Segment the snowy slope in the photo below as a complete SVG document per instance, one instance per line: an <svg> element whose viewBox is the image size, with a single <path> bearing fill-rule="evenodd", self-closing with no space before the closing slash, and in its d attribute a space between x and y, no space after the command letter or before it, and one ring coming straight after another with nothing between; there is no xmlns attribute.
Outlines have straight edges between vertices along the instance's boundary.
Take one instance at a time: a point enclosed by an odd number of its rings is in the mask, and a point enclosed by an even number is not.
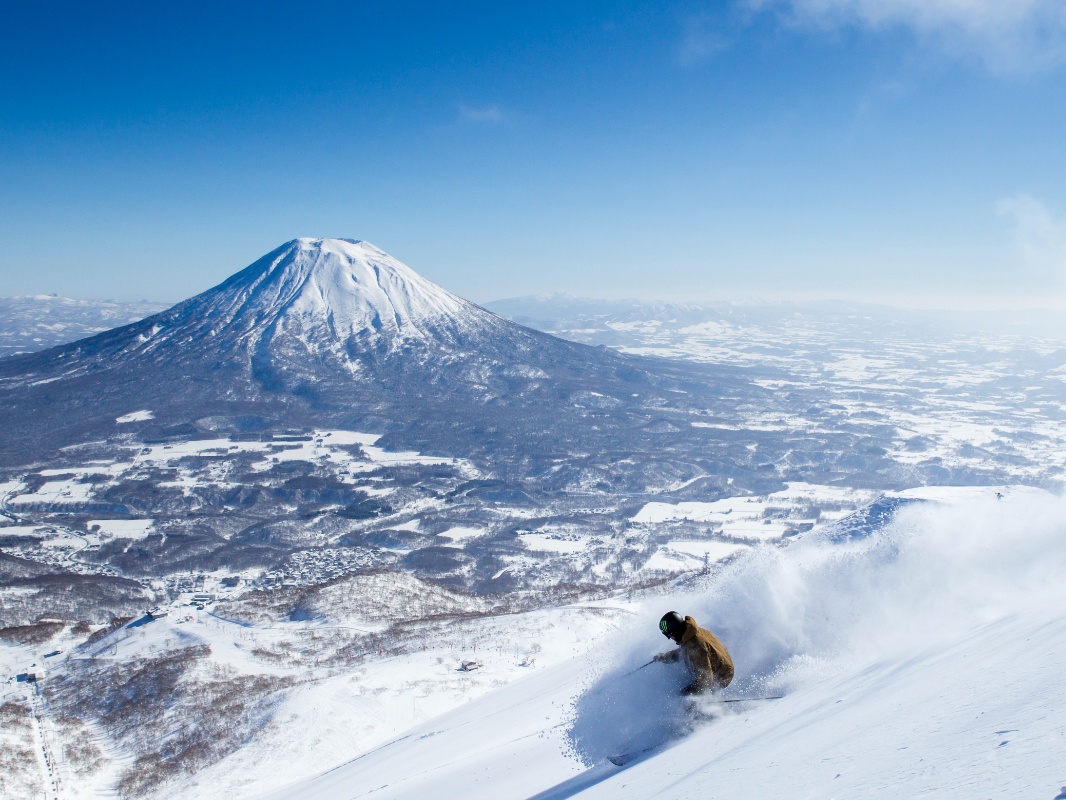
<svg viewBox="0 0 1066 800"><path fill-rule="evenodd" d="M281 331L290 332L308 342L344 341L354 336L367 341L417 338L429 339L443 330L494 323L498 318L417 275L408 267L365 241L302 238L289 242L210 291L188 301L160 316L143 336L145 348L156 347L160 341L199 341L202 337L222 334L252 350Z"/></svg>
<svg viewBox="0 0 1066 800"><path fill-rule="evenodd" d="M267 268L256 272L243 290L249 299L242 309L244 313L264 305L263 299L254 305L250 301L259 291L265 292L265 307L284 307L289 316L328 318L336 335L383 330L402 335L426 335L425 327L442 318L479 315L476 307L419 276L409 268L368 242L351 240L302 238L289 243Z"/></svg>
<svg viewBox="0 0 1066 800"><path fill-rule="evenodd" d="M227 359L249 360L262 357L265 350L282 341L290 349L300 345L309 349L331 348L348 361L379 345L390 350L404 340L417 339L443 345L455 340L464 331L514 326L420 277L408 267L365 241L300 238L284 244L216 287L142 321L62 348L55 355L75 373L90 368L91 363L105 360L108 367L161 352L180 357L189 350ZM337 349L354 339L360 346L355 350Z"/></svg>
<svg viewBox="0 0 1066 800"><path fill-rule="evenodd" d="M1066 779L1066 722L1061 713L1066 697L1061 671L1066 662L1066 622L1057 609L1038 608L1031 615L1010 617L975 629L963 637L902 656L885 658L830 678L778 701L731 713L670 749L611 777L581 797L597 798L694 797L712 787L717 798L743 798L787 794L792 797L1054 797Z"/></svg>
<svg viewBox="0 0 1066 800"><path fill-rule="evenodd" d="M422 798L433 795L472 798L751 798L785 794L798 797L1056 797L1066 784L1066 684L1060 678L1066 663L1066 585L1066 501L1039 492L1015 490L998 501L992 492L906 507L884 530L840 544L815 535L786 549L764 548L737 562L695 593L654 601L639 624L578 660L550 669L447 714L320 777L272 794L271 798ZM781 691L784 700L703 706L704 720L693 724L675 694L682 678L674 667L658 665L632 672L663 644L654 629L656 617L670 605L689 612L722 635L739 667L729 695L742 698ZM645 748L649 751L626 767L613 766L606 756Z"/></svg>

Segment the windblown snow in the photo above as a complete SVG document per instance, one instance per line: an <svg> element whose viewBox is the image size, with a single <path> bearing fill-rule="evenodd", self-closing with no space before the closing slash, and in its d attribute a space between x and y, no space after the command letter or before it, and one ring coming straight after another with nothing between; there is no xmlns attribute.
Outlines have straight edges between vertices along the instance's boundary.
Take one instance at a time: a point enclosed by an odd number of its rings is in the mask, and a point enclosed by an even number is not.
<svg viewBox="0 0 1066 800"><path fill-rule="evenodd" d="M1016 489L998 499L995 493L945 493L942 500L908 505L882 530L843 543L815 532L786 548L759 546L692 590L631 607L637 614L587 653L436 718L326 774L273 794L271 798L422 798L433 796L498 799L760 797L1057 797L1066 783L1066 684L1060 678L1066 663L1066 581L1066 500L1035 490ZM684 710L677 692L685 678L678 665L640 666L665 645L655 627L658 616L670 607L692 615L728 643L738 674L723 696L743 699L782 693L781 700L701 705L698 717ZM622 754L639 754L622 768L607 759Z"/></svg>

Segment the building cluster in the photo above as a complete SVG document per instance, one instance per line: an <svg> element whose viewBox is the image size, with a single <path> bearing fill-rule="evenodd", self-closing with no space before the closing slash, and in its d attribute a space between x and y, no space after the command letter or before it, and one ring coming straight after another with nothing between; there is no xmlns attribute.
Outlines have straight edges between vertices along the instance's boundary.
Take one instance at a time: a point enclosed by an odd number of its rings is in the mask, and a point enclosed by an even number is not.
<svg viewBox="0 0 1066 800"><path fill-rule="evenodd" d="M350 548L329 548L325 549L300 551L292 554L280 568L262 573L252 584L257 588L285 588L315 585L371 567L380 565L380 557L365 550Z"/></svg>

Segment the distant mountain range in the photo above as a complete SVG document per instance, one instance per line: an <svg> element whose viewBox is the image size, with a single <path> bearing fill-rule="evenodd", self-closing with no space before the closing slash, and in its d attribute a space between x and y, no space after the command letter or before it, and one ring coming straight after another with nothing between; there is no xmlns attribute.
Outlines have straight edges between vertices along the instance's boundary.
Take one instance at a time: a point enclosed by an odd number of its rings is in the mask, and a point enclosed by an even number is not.
<svg viewBox="0 0 1066 800"><path fill-rule="evenodd" d="M147 301L128 302L80 300L54 295L34 295L4 298L0 298L0 357L35 352L80 339L123 325L134 322L165 309L167 304Z"/></svg>
<svg viewBox="0 0 1066 800"><path fill-rule="evenodd" d="M830 329L830 336L853 335L861 341L886 332L922 341L933 335L939 338L956 334L994 333L1000 335L1046 336L1061 339L1066 338L1066 327L1061 312L1045 309L1028 309L1023 311L902 309L876 303L834 300L767 301L756 298L744 301L698 302L672 302L637 300L610 300L577 297L566 293L549 293L503 299L485 303L486 308L521 324L579 341L627 346L635 344L633 333L646 333L631 326L635 323L662 326L663 330L677 331L690 326L721 323L736 327L758 328L766 332L779 331L798 322Z"/></svg>

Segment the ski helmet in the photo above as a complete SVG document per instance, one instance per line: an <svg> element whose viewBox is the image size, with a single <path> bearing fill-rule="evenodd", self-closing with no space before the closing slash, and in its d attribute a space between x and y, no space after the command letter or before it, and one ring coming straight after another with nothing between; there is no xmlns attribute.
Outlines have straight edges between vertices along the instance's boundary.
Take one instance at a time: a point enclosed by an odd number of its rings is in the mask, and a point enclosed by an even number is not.
<svg viewBox="0 0 1066 800"><path fill-rule="evenodd" d="M660 629L664 636L675 640L679 640L686 624L684 619L677 611L670 611L661 618L659 625Z"/></svg>

